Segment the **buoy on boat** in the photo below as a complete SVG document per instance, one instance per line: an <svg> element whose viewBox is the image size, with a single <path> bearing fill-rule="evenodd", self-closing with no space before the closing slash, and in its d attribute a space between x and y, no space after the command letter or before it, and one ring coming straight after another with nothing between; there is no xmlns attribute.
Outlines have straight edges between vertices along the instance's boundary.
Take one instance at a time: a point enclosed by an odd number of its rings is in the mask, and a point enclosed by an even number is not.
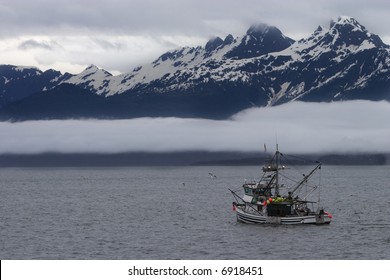
<svg viewBox="0 0 390 280"><path fill-rule="evenodd" d="M328 213L329 212L324 212L325 215L326 213L331 220L333 218L332 214Z"/></svg>

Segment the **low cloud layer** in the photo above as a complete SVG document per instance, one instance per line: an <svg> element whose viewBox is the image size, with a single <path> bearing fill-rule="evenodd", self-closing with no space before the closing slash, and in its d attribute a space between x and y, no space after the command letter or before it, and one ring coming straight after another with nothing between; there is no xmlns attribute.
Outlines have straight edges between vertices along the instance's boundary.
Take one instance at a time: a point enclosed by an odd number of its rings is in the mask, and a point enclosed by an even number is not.
<svg viewBox="0 0 390 280"><path fill-rule="evenodd" d="M17 123L0 122L0 131L1 137L0 154L13 153L30 154L46 152L76 153L112 153L138 151L154 152L177 151L262 151L265 143L270 151L278 141L281 151L293 153L366 152L390 152L390 102L350 101L333 103L305 103L297 102L270 108L257 108L246 110L225 121L198 119L164 118L145 118L126 120L71 120L29 121Z"/></svg>

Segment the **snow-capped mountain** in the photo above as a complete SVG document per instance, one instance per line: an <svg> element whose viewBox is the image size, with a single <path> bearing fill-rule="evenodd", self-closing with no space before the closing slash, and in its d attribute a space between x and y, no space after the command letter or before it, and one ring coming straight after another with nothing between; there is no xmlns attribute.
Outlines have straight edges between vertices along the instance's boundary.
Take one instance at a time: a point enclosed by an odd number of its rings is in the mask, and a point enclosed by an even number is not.
<svg viewBox="0 0 390 280"><path fill-rule="evenodd" d="M331 101L355 99L390 100L390 48L376 35L371 33L353 18L343 16L330 23L329 27L319 27L308 37L295 42L275 27L262 24L252 25L244 35L236 38L230 35L223 39L218 37L210 39L203 47L185 47L165 53L151 63L137 67L130 73L114 76L104 70L92 65L77 75L61 75L57 72L43 73L36 69L31 74L33 78L52 75L52 79L38 85L42 91L41 96L33 98L27 98L5 107L2 114L11 117L38 102L52 108L53 96L47 101L48 95L44 92L61 92L61 106L67 106L65 90L71 89L62 85L70 84L84 91L105 98L97 99L88 95L82 95L83 99L91 97L90 110L97 101L99 109L97 114L89 117L183 116L223 118L240 110L253 106L270 106L296 100L311 101ZM11 78L0 72L0 90L9 95L11 91L4 87L10 83ZM23 82L22 78L12 80ZM23 96L30 95L24 91Z"/></svg>
<svg viewBox="0 0 390 280"><path fill-rule="evenodd" d="M62 80L59 84L67 83L79 86L81 88L89 90L92 92L100 94L105 94L109 93L108 89L107 87L110 81L110 78L112 78L112 74L102 69L99 69L96 65L91 65L84 70L84 71L79 74L75 75L71 75L67 78Z"/></svg>
<svg viewBox="0 0 390 280"><path fill-rule="evenodd" d="M211 69L220 69L221 72L216 75L215 80L219 80L232 77L222 71L225 67L234 64L238 61L243 59L256 57L271 52L280 51L291 45L294 41L290 38L286 37L275 27L260 24L250 27L244 36L234 39L232 35L228 35L224 40L218 37L212 39L206 43L205 47L186 47L165 53L151 63L136 68L130 73L117 76L113 76L109 73L92 65L79 74L71 77L62 81L62 83L70 83L92 91L100 95L110 96L115 94L119 94L130 91L144 91L161 93L164 92L170 92L173 90L188 89L200 82L209 80L208 74Z"/></svg>
<svg viewBox="0 0 390 280"><path fill-rule="evenodd" d="M269 88L271 93L270 103L282 103L292 100L301 100L324 101L361 98L362 92L366 95L363 99L378 99L374 95L379 93L374 90L375 84L389 81L390 60L389 53L389 47L383 43L379 37L369 32L353 18L347 17L341 17L336 21L332 21L329 28L318 27L310 37L300 40L288 48L276 54L269 54L261 59L265 62L271 62L271 68L276 57L285 58L283 68L273 67L274 80L280 87ZM383 90L387 91L387 84Z"/></svg>

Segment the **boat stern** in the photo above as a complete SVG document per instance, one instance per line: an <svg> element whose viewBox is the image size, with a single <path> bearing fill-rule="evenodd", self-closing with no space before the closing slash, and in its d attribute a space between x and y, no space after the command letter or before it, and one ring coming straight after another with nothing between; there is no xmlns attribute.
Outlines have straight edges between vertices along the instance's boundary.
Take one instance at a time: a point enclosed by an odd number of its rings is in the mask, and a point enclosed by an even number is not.
<svg viewBox="0 0 390 280"><path fill-rule="evenodd" d="M316 220L315 224L320 225L324 224L328 224L330 223L332 219L332 215L330 213L326 212L325 212L323 208L318 208L315 214L315 220Z"/></svg>

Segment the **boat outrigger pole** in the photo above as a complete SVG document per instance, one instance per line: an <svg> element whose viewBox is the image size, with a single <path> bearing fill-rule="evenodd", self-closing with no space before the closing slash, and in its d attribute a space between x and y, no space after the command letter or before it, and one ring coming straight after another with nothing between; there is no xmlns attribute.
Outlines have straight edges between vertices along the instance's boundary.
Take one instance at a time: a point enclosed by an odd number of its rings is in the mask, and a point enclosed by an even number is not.
<svg viewBox="0 0 390 280"><path fill-rule="evenodd" d="M307 175L304 175L304 177L298 184L291 192L291 195L299 189L313 174L316 170L321 168L322 163L318 162L316 163L318 163L316 167Z"/></svg>

